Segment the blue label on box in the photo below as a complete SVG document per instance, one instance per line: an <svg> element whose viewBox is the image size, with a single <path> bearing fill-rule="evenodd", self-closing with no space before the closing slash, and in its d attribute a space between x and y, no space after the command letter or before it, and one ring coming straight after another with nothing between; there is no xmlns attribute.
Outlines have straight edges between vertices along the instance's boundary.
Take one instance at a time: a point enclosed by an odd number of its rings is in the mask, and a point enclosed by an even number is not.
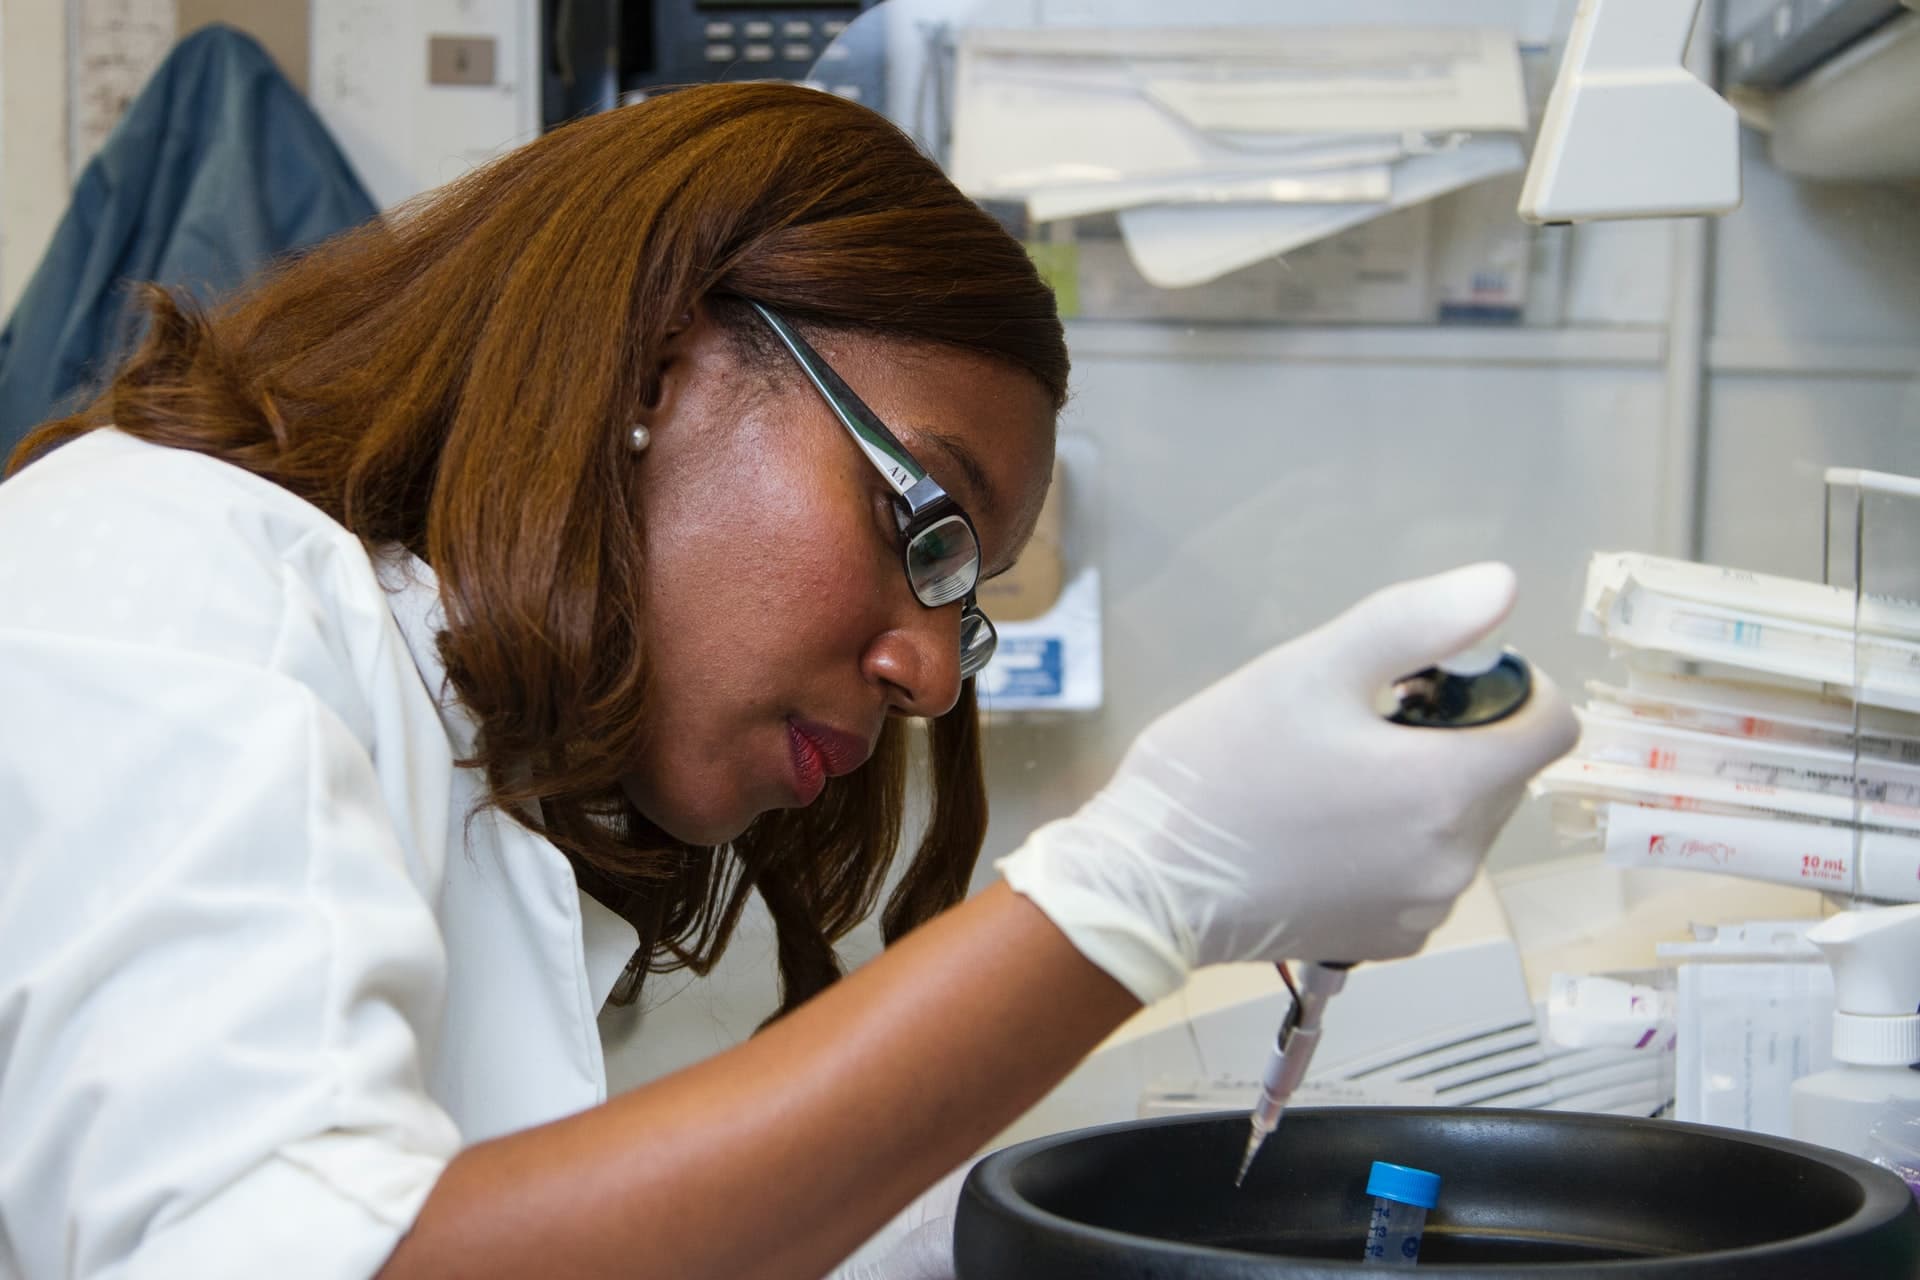
<svg viewBox="0 0 1920 1280"><path fill-rule="evenodd" d="M1011 698L1044 698L1061 696L1063 688L1063 644L1058 638L1018 637L1002 637L992 663L998 670L992 689L993 696Z"/></svg>

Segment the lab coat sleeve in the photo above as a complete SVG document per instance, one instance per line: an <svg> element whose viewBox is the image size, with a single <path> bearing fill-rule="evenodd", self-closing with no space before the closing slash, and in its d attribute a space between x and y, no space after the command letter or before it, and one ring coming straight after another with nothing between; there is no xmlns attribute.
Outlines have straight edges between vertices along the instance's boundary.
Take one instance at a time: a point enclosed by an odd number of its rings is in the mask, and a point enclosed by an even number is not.
<svg viewBox="0 0 1920 1280"><path fill-rule="evenodd" d="M131 494L124 503L91 501L71 513L74 539L21 556L0 613L0 1136L0 1275L11 1258L23 1280L75 1277L362 1277L374 1274L405 1232L460 1138L423 1088L422 1059L442 1012L446 957L432 909L438 871L413 845L382 786L366 684L377 663L342 615L380 605L364 556L350 539L300 531L270 512L192 513ZM24 546L0 517L0 539L18 556Z"/></svg>

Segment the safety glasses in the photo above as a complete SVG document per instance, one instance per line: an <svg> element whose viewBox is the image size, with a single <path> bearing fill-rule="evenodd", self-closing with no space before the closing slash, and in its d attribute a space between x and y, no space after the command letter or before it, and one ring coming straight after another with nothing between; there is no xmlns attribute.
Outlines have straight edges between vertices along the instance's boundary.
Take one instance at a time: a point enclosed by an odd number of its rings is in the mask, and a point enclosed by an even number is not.
<svg viewBox="0 0 1920 1280"><path fill-rule="evenodd" d="M932 609L961 601L960 673L963 680L977 674L990 660L997 646L997 632L975 602L981 557L979 541L969 518L880 420L791 325L764 304L749 303L795 359L845 429L898 496L897 517L902 537L902 558L908 583L921 604Z"/></svg>

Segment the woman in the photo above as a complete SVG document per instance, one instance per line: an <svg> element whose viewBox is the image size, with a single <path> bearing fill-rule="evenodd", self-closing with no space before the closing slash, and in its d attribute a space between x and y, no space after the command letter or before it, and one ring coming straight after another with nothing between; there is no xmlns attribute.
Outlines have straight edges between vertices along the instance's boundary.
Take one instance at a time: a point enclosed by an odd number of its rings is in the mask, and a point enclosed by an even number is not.
<svg viewBox="0 0 1920 1280"><path fill-rule="evenodd" d="M971 675L993 644L972 588L1017 557L1043 500L1068 363L1052 301L1017 246L876 115L798 87L751 85L692 89L564 127L380 226L322 247L208 316L155 296L146 342L91 408L30 438L0 492L0 831L0 1272L25 1275L525 1275L818 1276L1031 1103L1130 1012L1204 963L1289 956L1357 960L1412 952L1466 884L1529 774L1571 745L1571 716L1545 682L1523 714L1488 730L1443 735L1381 723L1375 690L1492 630L1512 603L1511 573L1486 565L1386 591L1162 717L1081 813L1033 833L991 888L961 903L985 827ZM755 890L778 926L782 1015L744 1046L609 1102L593 1019L604 999L632 1000L646 972L710 965ZM840 982L832 944L873 906L900 831L906 721L931 721L930 828L884 911L888 952Z"/></svg>

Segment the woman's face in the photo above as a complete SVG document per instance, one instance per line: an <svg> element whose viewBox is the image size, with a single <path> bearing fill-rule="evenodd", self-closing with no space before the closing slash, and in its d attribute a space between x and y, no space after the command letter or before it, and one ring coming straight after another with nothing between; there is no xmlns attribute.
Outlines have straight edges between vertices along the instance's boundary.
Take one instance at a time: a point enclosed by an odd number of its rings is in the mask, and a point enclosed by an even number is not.
<svg viewBox="0 0 1920 1280"><path fill-rule="evenodd" d="M757 368L702 308L669 345L658 405L647 417L653 440L634 463L646 521L647 586L642 641L651 663L649 738L624 785L640 811L668 835L699 844L725 843L765 811L812 803L826 776L848 773L868 760L888 715L937 716L959 697L960 604L930 610L916 599L904 575L893 492L792 361ZM982 544L982 577L1009 568L1034 528L1050 473L1054 432L1051 401L1038 379L987 357L943 347L848 335L822 337L814 346L971 518Z"/></svg>

